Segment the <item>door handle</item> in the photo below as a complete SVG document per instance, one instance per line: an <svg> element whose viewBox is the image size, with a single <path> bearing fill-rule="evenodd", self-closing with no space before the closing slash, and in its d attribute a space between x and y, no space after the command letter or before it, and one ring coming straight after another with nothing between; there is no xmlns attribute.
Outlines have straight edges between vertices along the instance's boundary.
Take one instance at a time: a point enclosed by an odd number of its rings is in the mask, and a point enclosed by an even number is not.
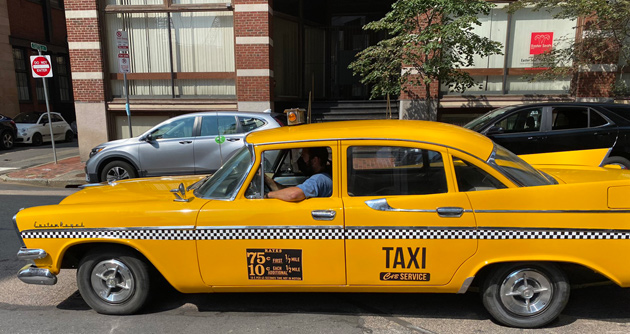
<svg viewBox="0 0 630 334"><path fill-rule="evenodd" d="M179 141L180 144L188 144L192 143L192 141L186 140L182 141Z"/></svg>
<svg viewBox="0 0 630 334"><path fill-rule="evenodd" d="M227 138L226 141L233 142L238 141L241 139L239 138Z"/></svg>
<svg viewBox="0 0 630 334"><path fill-rule="evenodd" d="M336 211L332 210L313 210L311 213L314 220L322 220L329 221L334 220L334 219L336 215Z"/></svg>
<svg viewBox="0 0 630 334"><path fill-rule="evenodd" d="M440 217L447 218L457 218L462 216L464 212L464 209L460 207L439 207L438 209L437 207L437 212Z"/></svg>

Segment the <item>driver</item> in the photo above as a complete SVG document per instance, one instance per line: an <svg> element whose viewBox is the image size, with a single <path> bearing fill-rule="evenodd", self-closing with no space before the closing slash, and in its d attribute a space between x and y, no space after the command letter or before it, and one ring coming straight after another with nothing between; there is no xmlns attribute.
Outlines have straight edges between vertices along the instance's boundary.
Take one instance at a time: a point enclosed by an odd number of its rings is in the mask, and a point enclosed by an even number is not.
<svg viewBox="0 0 630 334"><path fill-rule="evenodd" d="M308 178L303 183L296 186L286 187L276 182L267 176L265 176L265 182L271 190L267 195L268 198L274 198L286 201L295 202L301 201L307 198L316 197L330 197L332 194L332 182L331 173L327 171L328 151L326 147L303 148L301 155L297 162L299 168Z"/></svg>

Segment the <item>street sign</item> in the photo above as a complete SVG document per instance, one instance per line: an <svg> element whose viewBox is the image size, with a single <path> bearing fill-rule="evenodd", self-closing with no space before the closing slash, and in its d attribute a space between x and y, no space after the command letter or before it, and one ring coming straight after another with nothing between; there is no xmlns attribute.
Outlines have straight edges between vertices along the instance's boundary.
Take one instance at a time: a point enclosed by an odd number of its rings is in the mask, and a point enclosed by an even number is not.
<svg viewBox="0 0 630 334"><path fill-rule="evenodd" d="M35 78L42 78L53 77L53 72L52 72L50 56L46 55L42 55L40 56L30 56L31 63L32 75Z"/></svg>
<svg viewBox="0 0 630 334"><path fill-rule="evenodd" d="M44 52L47 51L47 46L40 44L36 44L38 43L31 42L31 48L37 50Z"/></svg>
<svg viewBox="0 0 630 334"><path fill-rule="evenodd" d="M129 50L129 46L128 33L127 31L119 30L115 32L116 38L116 43L118 50Z"/></svg>
<svg viewBox="0 0 630 334"><path fill-rule="evenodd" d="M119 73L130 73L130 57L128 53L119 53L118 56Z"/></svg>

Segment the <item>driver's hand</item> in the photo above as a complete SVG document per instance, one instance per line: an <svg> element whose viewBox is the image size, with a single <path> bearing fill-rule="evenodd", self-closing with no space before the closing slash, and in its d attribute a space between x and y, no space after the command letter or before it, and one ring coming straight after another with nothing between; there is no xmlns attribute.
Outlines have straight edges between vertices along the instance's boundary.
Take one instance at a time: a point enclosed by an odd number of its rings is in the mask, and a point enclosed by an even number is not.
<svg viewBox="0 0 630 334"><path fill-rule="evenodd" d="M275 191L279 190L278 184L271 178L265 174L264 179L266 185L273 191Z"/></svg>

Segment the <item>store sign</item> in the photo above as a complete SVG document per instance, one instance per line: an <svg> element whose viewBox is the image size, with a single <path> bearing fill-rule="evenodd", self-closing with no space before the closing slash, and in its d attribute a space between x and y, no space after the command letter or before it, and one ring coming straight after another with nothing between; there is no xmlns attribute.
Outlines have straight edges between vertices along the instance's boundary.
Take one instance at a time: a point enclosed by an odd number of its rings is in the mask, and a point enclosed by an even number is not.
<svg viewBox="0 0 630 334"><path fill-rule="evenodd" d="M538 55L552 50L553 42L553 32L534 32L531 34L530 51L530 55Z"/></svg>

